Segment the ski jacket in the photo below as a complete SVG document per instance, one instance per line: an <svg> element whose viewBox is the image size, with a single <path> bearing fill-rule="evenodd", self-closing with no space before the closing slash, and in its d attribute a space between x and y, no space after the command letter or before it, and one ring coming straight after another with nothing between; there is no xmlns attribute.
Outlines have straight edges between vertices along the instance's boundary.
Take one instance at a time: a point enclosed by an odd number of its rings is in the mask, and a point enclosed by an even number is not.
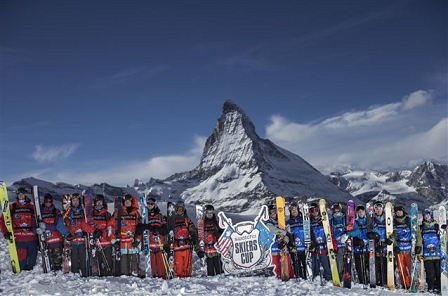
<svg viewBox="0 0 448 296"><path fill-rule="evenodd" d="M366 253L368 248L368 239L367 234L368 230L367 225L367 218L365 217L361 218L357 217L355 221L353 230L346 233L351 237L354 237L360 239L362 239L364 243L364 247L360 247L359 245L355 244L353 246L354 253L358 254L361 253Z"/></svg>
<svg viewBox="0 0 448 296"><path fill-rule="evenodd" d="M165 237L168 233L167 222L167 218L160 211L159 207L155 207L151 212L148 208L148 223L153 231L149 231L149 243L151 250L155 252L162 251L165 243Z"/></svg>
<svg viewBox="0 0 448 296"><path fill-rule="evenodd" d="M313 252L319 254L328 253L326 238L326 237L321 217L316 217L318 218L311 217L310 219L311 233L311 237L312 245L316 246ZM330 224L330 233L334 250L336 251L338 250L338 246L333 234L333 231Z"/></svg>
<svg viewBox="0 0 448 296"><path fill-rule="evenodd" d="M305 252L305 237L303 225L303 218L289 218L286 222L287 226L288 224L292 235L292 242L293 248L295 248L297 252Z"/></svg>
<svg viewBox="0 0 448 296"><path fill-rule="evenodd" d="M69 231L73 236L73 238L69 244L74 245L84 244L86 239L85 238L86 233L91 230L85 221L85 217L84 212L82 206L76 207L71 206L67 216L64 220L65 225Z"/></svg>
<svg viewBox="0 0 448 296"><path fill-rule="evenodd" d="M47 239L47 243L50 248L55 248L63 246L64 236L69 235L69 230L65 226L63 222L61 211L55 207L54 203L49 207L45 207L45 204L41 204L41 220L45 223L46 231L45 229Z"/></svg>
<svg viewBox="0 0 448 296"><path fill-rule="evenodd" d="M173 231L174 235L174 241L173 243L174 251L178 251L183 250L195 248L196 252L200 251L198 241L197 243L198 238L198 234L197 229L190 218L186 214L180 215L176 213L174 217L174 227Z"/></svg>
<svg viewBox="0 0 448 296"><path fill-rule="evenodd" d="M373 220L374 226L374 232L378 233L380 237L380 241L378 243L380 249L378 251L385 253L386 251L386 242L385 244L386 238L386 226L385 215L384 212L381 216L375 215Z"/></svg>
<svg viewBox="0 0 448 296"><path fill-rule="evenodd" d="M401 252L411 252L412 244L411 224L411 220L409 216L405 214L404 216L399 218L397 216L394 220L394 239L396 246L398 246Z"/></svg>
<svg viewBox="0 0 448 296"><path fill-rule="evenodd" d="M204 250L207 257L214 257L218 255L218 253L215 247L215 243L217 242L223 231L224 230L219 227L218 221L216 219L215 214L213 214L213 217L209 219L210 218L205 217L204 220Z"/></svg>
<svg viewBox="0 0 448 296"><path fill-rule="evenodd" d="M289 225L287 225L285 230L279 228L278 225L278 220L270 218L265 223L270 232L276 235L274 242L271 247L271 252L272 256L279 255L281 250L279 249L278 244L282 241L283 241L287 244L289 243L289 239L288 235L289 231Z"/></svg>
<svg viewBox="0 0 448 296"><path fill-rule="evenodd" d="M333 215L333 216L330 220L330 224L333 230L334 237L337 242L338 248L345 248L345 241L342 240L343 235L346 233L346 215L342 213L338 214L340 215Z"/></svg>
<svg viewBox="0 0 448 296"><path fill-rule="evenodd" d="M108 211L106 205L100 209L94 207L93 212L93 225L91 225L91 232L97 229L101 230L102 234L99 239L99 243L102 247L111 246L112 244L111 240L112 238L112 234L113 222L111 218L112 216Z"/></svg>
<svg viewBox="0 0 448 296"><path fill-rule="evenodd" d="M419 230L417 234L417 241L416 245L422 247L422 253L424 260L439 260L441 257L440 247L439 226L436 221L433 220L429 222L425 221L419 226Z"/></svg>
<svg viewBox="0 0 448 296"><path fill-rule="evenodd" d="M132 203L130 207L124 206L124 201L121 210L121 230L119 239L120 241L120 249L122 254L136 254L140 252L139 248L132 246L133 242L137 241L141 241L141 235L135 235L136 227L141 221L141 216L138 210L139 206L138 201L133 195L132 198ZM114 213L114 219L112 219L114 226L113 228L116 229L117 217L118 213L116 210ZM114 243L117 239L115 236L115 230L112 236L112 242Z"/></svg>
<svg viewBox="0 0 448 296"><path fill-rule="evenodd" d="M20 202L16 202L9 205L9 208L11 212L12 223L15 240L17 242L24 242L37 241L36 229L37 227L35 216L35 212L34 207L29 201L29 199L26 199L26 203L22 204ZM6 234L7 230L4 219L0 219L0 227L3 234Z"/></svg>

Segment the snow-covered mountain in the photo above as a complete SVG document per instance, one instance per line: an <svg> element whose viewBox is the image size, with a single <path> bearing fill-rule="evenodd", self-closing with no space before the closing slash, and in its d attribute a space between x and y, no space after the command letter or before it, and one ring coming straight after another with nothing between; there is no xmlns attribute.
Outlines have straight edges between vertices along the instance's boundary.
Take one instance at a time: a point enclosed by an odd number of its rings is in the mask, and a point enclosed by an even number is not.
<svg viewBox="0 0 448 296"><path fill-rule="evenodd" d="M139 190L146 190L156 195L164 195L179 196L188 203L212 203L218 208L233 212L245 212L253 210L257 211L262 204L270 203L276 195L288 197L305 196L312 198L326 197L329 201L346 201L353 196L340 189L302 158L278 146L266 139L261 139L257 134L253 123L240 107L230 101L226 101L223 106L222 113L212 133L207 140L203 152L199 165L193 170L171 176L164 181L151 179L147 184L139 184Z"/></svg>
<svg viewBox="0 0 448 296"><path fill-rule="evenodd" d="M260 206L271 202L275 196L280 195L289 198L307 196L309 200L324 197L330 202L337 201L344 202L351 198L357 203L373 200L388 200L405 205L416 202L421 208L447 202L448 165L441 165L428 161L417 167L412 171L383 172L365 171L348 171L341 173L333 173L328 176L323 175L301 157L292 153L257 135L255 127L243 110L231 101L225 101L222 112L212 133L206 142L200 162L197 167L190 171L175 174L163 180L151 178L146 182L135 180L132 187L117 187L104 183L90 186L61 183L54 184L33 178L27 178L14 183L8 190L12 191L21 186L29 188L38 184L41 194L50 193L58 200L62 194L80 192L88 187L95 192L104 194L109 202L115 197L129 193L134 194L145 193L164 201L182 199L191 204L212 203L216 208L229 212L251 214L258 212Z"/></svg>
<svg viewBox="0 0 448 296"><path fill-rule="evenodd" d="M416 202L421 207L429 207L436 204L447 204L448 200L448 165L437 164L431 161L427 161L416 167L413 171L408 170L389 172L359 171L347 171L343 173L332 173L329 177L331 181L342 189L350 193L365 202L371 200L385 200L406 205Z"/></svg>

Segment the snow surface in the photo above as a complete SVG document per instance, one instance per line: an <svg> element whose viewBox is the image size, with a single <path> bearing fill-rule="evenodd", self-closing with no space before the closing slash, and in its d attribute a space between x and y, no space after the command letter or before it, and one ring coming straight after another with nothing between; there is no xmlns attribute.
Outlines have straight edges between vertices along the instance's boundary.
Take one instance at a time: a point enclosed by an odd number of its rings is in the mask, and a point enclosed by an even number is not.
<svg viewBox="0 0 448 296"><path fill-rule="evenodd" d="M189 278L167 280L151 278L142 279L135 277L122 276L118 277L96 277L82 278L76 274L65 274L61 272L44 274L42 269L40 256L38 256L38 263L32 271L23 271L19 274L13 274L9 260L9 250L5 239L0 235L0 251L1 287L2 291L0 295L62 295L66 296L77 295L238 295L242 296L249 295L279 295L283 296L294 295L330 295L334 296L365 295L405 295L405 290L388 291L386 288L364 289L362 285L357 284L351 289L335 287L330 282L321 287L318 278L315 282L293 279L285 283L274 277L265 277L261 276L245 277L228 276L200 277L200 266L199 259L194 254L193 277ZM245 221L252 221L253 217L229 214L234 223ZM191 218L195 221L194 206L187 205L187 210ZM418 295L434 295L428 293ZM162 209L165 204L159 204Z"/></svg>

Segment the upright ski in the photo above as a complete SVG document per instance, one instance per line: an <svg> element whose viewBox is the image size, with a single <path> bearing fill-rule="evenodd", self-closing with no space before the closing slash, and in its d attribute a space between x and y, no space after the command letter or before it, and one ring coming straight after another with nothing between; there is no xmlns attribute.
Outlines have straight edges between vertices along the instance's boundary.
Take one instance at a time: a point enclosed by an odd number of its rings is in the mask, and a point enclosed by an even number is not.
<svg viewBox="0 0 448 296"><path fill-rule="evenodd" d="M20 273L21 271L19 263L18 255L16 247L14 234L13 230L12 219L11 213L9 205L9 199L7 193L7 189L6 184L2 181L0 181L0 200L2 212L2 216L6 227L8 232L12 233L11 237L7 241L9 249L10 259L12 270L15 273Z"/></svg>
<svg viewBox="0 0 448 296"><path fill-rule="evenodd" d="M412 243L411 252L412 267L411 276L411 282L410 291L414 293L418 292L418 274L420 267L420 262L417 257L415 251L416 241L417 237L418 223L418 207L416 203L412 203L410 208L411 230Z"/></svg>
<svg viewBox="0 0 448 296"><path fill-rule="evenodd" d="M42 259L43 273L47 273L51 271L51 262L49 256L46 227L45 223L42 220L41 207L40 200L38 192L38 186L33 186L32 193L34 206L35 210L36 224L38 226L37 231L39 242L40 250Z"/></svg>
<svg viewBox="0 0 448 296"><path fill-rule="evenodd" d="M325 233L327 246L328 255L330 263L330 267L332 276L333 284L335 286L340 287L340 280L337 265L336 257L336 253L333 247L332 235L327 212L326 201L325 199L319 199L319 206L322 218L323 228Z"/></svg>
<svg viewBox="0 0 448 296"><path fill-rule="evenodd" d="M142 243L141 250L139 258L139 277L143 278L147 277L151 277L151 264L150 249L149 234L149 230L145 229L142 234ZM142 216L142 224L148 224L148 210L146 204L146 198L145 194L139 195L139 202L140 212Z"/></svg>
<svg viewBox="0 0 448 296"><path fill-rule="evenodd" d="M441 205L439 208L439 216L438 220L440 231L440 236L441 256L442 260L441 261L441 292L442 296L448 296L448 263L447 252L448 248L447 243L448 245L448 240L446 228L442 230L441 226L447 224L447 214L445 206Z"/></svg>
<svg viewBox="0 0 448 296"><path fill-rule="evenodd" d="M386 249L387 255L387 286L388 286L390 290L395 290L395 277L394 256L393 245L387 245ZM391 238L393 234L393 207L391 202L387 202L385 206L386 233L386 238Z"/></svg>
<svg viewBox="0 0 448 296"><path fill-rule="evenodd" d="M349 237L346 241L346 246L344 252L344 261L343 284L344 288L351 288L352 284L352 277L354 277L353 266L354 257L353 254L353 240ZM354 227L355 215L355 206L353 200L349 200L347 203L346 220L346 227L347 231L351 231Z"/></svg>
<svg viewBox="0 0 448 296"><path fill-rule="evenodd" d="M376 252L375 247L375 241L376 240L369 238L368 243L368 247L369 269L369 276L370 288L376 288L376 278L375 257ZM373 219L374 211L374 207L372 203L367 203L366 205L367 221L367 231L372 232L374 228L374 217Z"/></svg>
<svg viewBox="0 0 448 296"><path fill-rule="evenodd" d="M66 273L70 273L71 271L71 246L69 241L65 240L64 242L63 255L63 272ZM64 224L66 219L69 219L70 212L71 206L71 194L64 194L62 197L63 211L62 216L64 220Z"/></svg>
<svg viewBox="0 0 448 296"><path fill-rule="evenodd" d="M304 200L300 207L300 209L302 212L303 219L304 239L305 247L306 269L306 279L311 281L312 279L312 264L310 248L311 242L311 232L310 219L309 206L306 202L306 200Z"/></svg>
<svg viewBox="0 0 448 296"><path fill-rule="evenodd" d="M100 276L100 270L98 256L94 241L92 235L88 233L85 234L86 246L86 250L87 254L86 259L87 275ZM83 202L85 222L90 225L94 224L93 215L94 208L93 199L94 199L93 192L89 190L83 190L82 194L83 198Z"/></svg>
<svg viewBox="0 0 448 296"><path fill-rule="evenodd" d="M196 205L196 217L197 221L198 237L199 245L202 252L206 251L205 250L204 235L204 211L202 206L200 205ZM207 273L206 268L205 255L204 257L200 259L201 265L201 276L206 276Z"/></svg>
<svg viewBox="0 0 448 296"><path fill-rule="evenodd" d="M283 230L286 230L286 226L285 205L285 200L282 196L277 196L276 199L276 206L278 223L278 227ZM280 262L281 266L281 277L282 281L288 281L289 279L289 267L288 263L289 257L287 246L284 247L284 248L280 250L281 256Z"/></svg>
<svg viewBox="0 0 448 296"><path fill-rule="evenodd" d="M116 225L115 232L115 239L117 240L114 245L114 276L120 276L121 274L121 257L120 240L121 234L122 212L122 197L116 197L114 203L115 211L115 216L114 218L116 223L114 224Z"/></svg>

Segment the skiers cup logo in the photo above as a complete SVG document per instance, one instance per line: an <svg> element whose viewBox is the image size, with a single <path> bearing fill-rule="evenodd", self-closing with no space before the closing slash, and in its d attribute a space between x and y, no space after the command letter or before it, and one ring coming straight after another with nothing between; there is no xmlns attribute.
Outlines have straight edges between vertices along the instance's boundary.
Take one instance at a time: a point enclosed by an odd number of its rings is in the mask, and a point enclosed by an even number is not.
<svg viewBox="0 0 448 296"><path fill-rule="evenodd" d="M268 210L267 206L263 206L260 212L254 221L245 221L233 225L231 219L227 218L223 212L218 213L220 227L225 229L215 246L218 251L221 255L221 259L223 263L223 268L226 274L238 274L250 272L266 268L272 266L271 247L274 241L275 236L269 230L262 221L268 220Z"/></svg>

